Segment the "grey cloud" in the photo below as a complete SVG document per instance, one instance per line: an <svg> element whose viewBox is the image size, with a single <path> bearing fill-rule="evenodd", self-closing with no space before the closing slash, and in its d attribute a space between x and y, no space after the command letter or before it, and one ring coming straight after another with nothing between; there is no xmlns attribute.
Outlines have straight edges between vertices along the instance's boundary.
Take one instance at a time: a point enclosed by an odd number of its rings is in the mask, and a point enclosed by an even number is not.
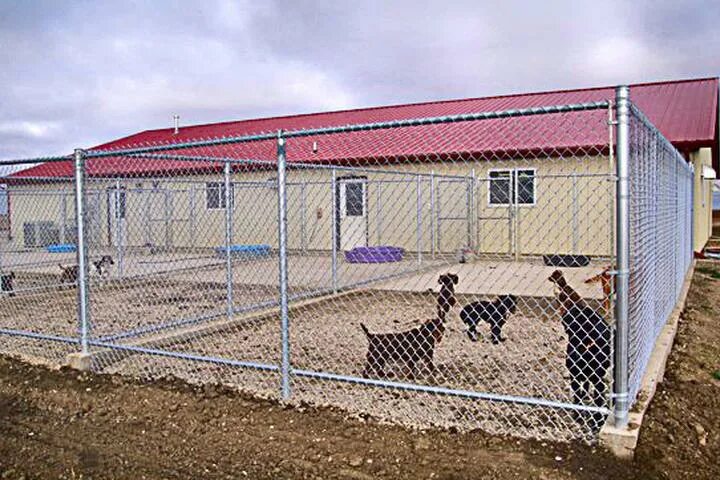
<svg viewBox="0 0 720 480"><path fill-rule="evenodd" d="M345 2L301 1L269 2L217 0L199 3L164 0L127 2L5 2L0 5L0 158L66 153L76 146L90 146L141 130L169 126L172 113L180 113L185 124L375 105L718 74L720 43L718 7L714 0L689 2L678 8L678 2L478 1L383 1Z"/></svg>

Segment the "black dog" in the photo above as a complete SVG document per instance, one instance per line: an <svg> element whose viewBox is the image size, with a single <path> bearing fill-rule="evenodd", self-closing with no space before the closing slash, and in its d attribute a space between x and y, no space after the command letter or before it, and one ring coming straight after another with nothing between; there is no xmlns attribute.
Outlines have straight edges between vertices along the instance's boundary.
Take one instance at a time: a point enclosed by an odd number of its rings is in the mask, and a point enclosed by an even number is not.
<svg viewBox="0 0 720 480"><path fill-rule="evenodd" d="M363 375L367 378L373 372L379 375L384 375L384 367L388 360L392 360L403 363L410 371L411 376L415 375L416 366L419 361L424 361L432 372L435 368L433 362L435 346L442 340L445 329L444 321L446 314L456 302L454 289L459 277L455 274L444 274L439 277L438 282L441 286L437 299L437 316L410 330L396 333L371 333L363 323L359 324L367 337L369 343Z"/></svg>
<svg viewBox="0 0 720 480"><path fill-rule="evenodd" d="M610 367L612 350L612 337L611 330L601 314L589 307L572 306L562 317L562 323L568 338L566 349L566 367L570 374L573 401L581 406L585 397L590 397L595 405L601 407L605 405L605 393L606 389L605 376Z"/></svg>
<svg viewBox="0 0 720 480"><path fill-rule="evenodd" d="M15 273L11 272L6 274L0 274L0 291L9 293L9 296L15 296L13 282L15 278Z"/></svg>
<svg viewBox="0 0 720 480"><path fill-rule="evenodd" d="M492 343L497 344L505 340L502 336L502 329L509 315L515 312L517 303L517 298L513 295L502 295L492 302L488 301L478 301L468 304L461 310L460 315L461 320L468 326L468 330L467 334L472 341L478 341L477 325L480 320L487 322L491 326Z"/></svg>
<svg viewBox="0 0 720 480"><path fill-rule="evenodd" d="M109 273L109 265L114 265L114 262L111 256L107 255L103 255L99 261L93 261L93 265L95 268L97 275L104 276Z"/></svg>

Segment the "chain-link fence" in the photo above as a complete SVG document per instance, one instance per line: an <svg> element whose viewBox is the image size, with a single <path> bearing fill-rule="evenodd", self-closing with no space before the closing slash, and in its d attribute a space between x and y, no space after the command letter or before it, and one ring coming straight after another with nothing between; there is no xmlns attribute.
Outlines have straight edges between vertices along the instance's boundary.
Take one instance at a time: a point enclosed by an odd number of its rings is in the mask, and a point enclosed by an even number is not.
<svg viewBox="0 0 720 480"><path fill-rule="evenodd" d="M633 397L658 330L672 309L690 260L690 241L683 235L691 221L691 173L664 138L634 110L631 116L631 158L616 156L614 110L610 101L572 105L258 134L164 145L140 145L112 151L77 151L74 158L55 158L6 178L12 239L1 246L0 350L57 363L71 361L97 371L150 378L177 377L196 384L224 384L262 396L343 408L353 414L412 425L475 429L524 437L593 440L623 392L617 390L615 301L616 253L620 240L617 170L621 162L632 162L629 318L629 377ZM674 296L647 275L663 276Z"/></svg>
<svg viewBox="0 0 720 480"><path fill-rule="evenodd" d="M640 110L632 105L629 117L630 227L629 328L629 396L632 404L640 390L641 381L657 338L678 301L693 257L692 245L693 171L691 166L660 132L651 124Z"/></svg>

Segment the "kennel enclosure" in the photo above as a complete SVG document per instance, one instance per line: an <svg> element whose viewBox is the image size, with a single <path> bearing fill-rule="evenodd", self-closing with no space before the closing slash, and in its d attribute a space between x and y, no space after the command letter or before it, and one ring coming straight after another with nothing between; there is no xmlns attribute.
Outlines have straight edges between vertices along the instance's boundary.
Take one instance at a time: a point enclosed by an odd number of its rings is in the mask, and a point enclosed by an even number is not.
<svg viewBox="0 0 720 480"><path fill-rule="evenodd" d="M91 370L150 378L178 377L194 383L219 383L282 401L337 406L353 413L411 425L464 428L525 437L594 440L603 422L625 423L658 334L676 303L692 260L693 169L633 102L628 88L618 88L614 96L604 101L279 131L205 140L75 151L74 156L42 159L43 166L26 169L5 179L12 208L11 240L1 246L0 271L17 274L12 292L1 292L0 351L64 363L69 354L81 355ZM506 342L494 346L485 330L481 342L470 342L455 309L447 316L444 336L435 350L435 369L409 375L397 364L385 375L362 375L368 343L359 323L376 332L402 332L434 317L438 275L456 273L458 305L508 294L518 296L518 310L506 321ZM602 404L572 398L566 364L567 337L549 276L555 268L542 262L548 254L589 258L588 264L559 267L572 286L612 329L612 351ZM381 263L348 261L346 251L389 246L404 254ZM602 289L584 281L610 266L615 286L609 312ZM58 264L79 266L76 285L58 285ZM115 259L109 275L100 276L92 263L105 254ZM49 253L49 245L76 244L77 252ZM41 160L17 161L30 167Z"/></svg>

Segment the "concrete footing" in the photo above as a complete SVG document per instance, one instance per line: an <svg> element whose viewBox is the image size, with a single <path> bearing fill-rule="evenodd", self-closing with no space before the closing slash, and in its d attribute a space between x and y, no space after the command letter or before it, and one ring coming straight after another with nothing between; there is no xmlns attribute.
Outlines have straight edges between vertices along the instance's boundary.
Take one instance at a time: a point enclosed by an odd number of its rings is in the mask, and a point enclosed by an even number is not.
<svg viewBox="0 0 720 480"><path fill-rule="evenodd" d="M82 371L88 371L91 369L92 359L92 355L85 353L81 353L72 353L67 355L66 360L67 365L71 368Z"/></svg>
<svg viewBox="0 0 720 480"><path fill-rule="evenodd" d="M695 263L693 263L685 279L679 300L657 339L645 373L634 405L628 416L628 426L621 428L615 427L614 417L610 416L600 432L599 437L600 444L620 458L632 459L638 442L641 427L645 414L654 395L658 384L663 380L667 360L671 351L678 326L680 315L683 310L695 268Z"/></svg>

